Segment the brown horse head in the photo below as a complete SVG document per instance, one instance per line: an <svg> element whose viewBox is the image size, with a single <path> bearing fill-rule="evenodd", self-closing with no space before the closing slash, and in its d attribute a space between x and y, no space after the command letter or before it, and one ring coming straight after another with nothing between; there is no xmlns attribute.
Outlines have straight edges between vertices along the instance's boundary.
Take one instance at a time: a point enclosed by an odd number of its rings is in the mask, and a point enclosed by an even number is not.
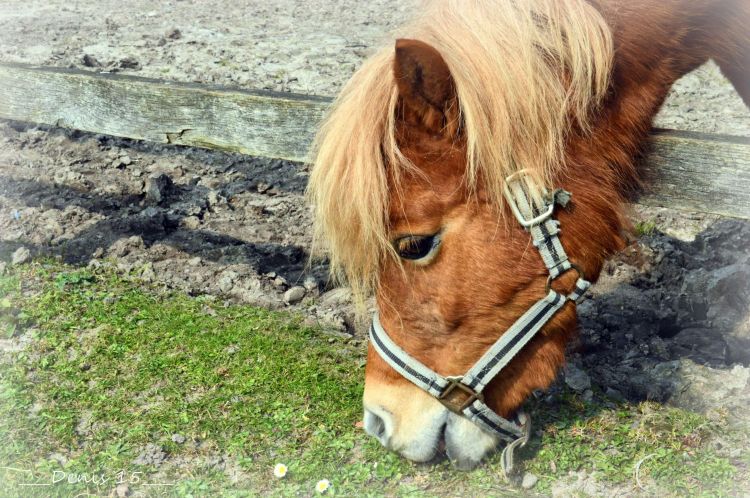
<svg viewBox="0 0 750 498"><path fill-rule="evenodd" d="M606 257L624 245L623 195L638 180L632 160L646 136L651 119L675 78L705 60L707 54L690 55L673 63L679 44L655 44L649 56L634 51L642 41L620 26L627 24L603 7L596 8L581 0L519 0L511 3L447 1L433 3L408 32L411 39L401 39L369 60L353 77L334 106L319 135L309 192L316 211L316 240L326 246L333 271L343 275L360 298L374 292L382 326L403 351L443 377L464 374L523 313L544 295L548 272L527 231L515 220L501 194L507 177L524 169L539 193L559 186L572 193L572 203L554 213L561 226L560 240L570 258L590 281L596 279ZM498 445L499 438L445 407L441 402L400 375L369 345L364 398L365 428L386 446L415 461L429 461L443 448L460 467L472 467ZM565 347L576 329L575 303L569 301L484 389L486 404L501 417L511 418L532 391L550 386L564 360ZM572 290L576 276L571 272L554 281L554 288L564 294ZM654 75L647 57L657 62L671 55L670 70ZM661 13L663 23L677 22L676 17ZM658 39L663 33L655 28L648 36ZM616 60L614 46L623 51Z"/></svg>

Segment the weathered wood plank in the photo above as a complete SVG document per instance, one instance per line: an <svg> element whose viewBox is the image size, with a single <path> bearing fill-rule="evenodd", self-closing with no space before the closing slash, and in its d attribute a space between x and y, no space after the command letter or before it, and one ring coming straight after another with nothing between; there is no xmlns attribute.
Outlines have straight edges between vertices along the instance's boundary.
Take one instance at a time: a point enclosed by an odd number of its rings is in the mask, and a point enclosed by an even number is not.
<svg viewBox="0 0 750 498"><path fill-rule="evenodd" d="M13 120L54 125L98 133L157 142L221 149L253 155L299 160L304 158L315 129L330 101L325 98L282 93L238 90L168 82L115 74L101 74L69 69L0 64L0 117Z"/></svg>
<svg viewBox="0 0 750 498"><path fill-rule="evenodd" d="M735 137L668 130L654 130L649 153L643 162L647 186L638 201L644 204L717 214L750 219L750 138Z"/></svg>
<svg viewBox="0 0 750 498"><path fill-rule="evenodd" d="M168 82L122 75L100 74L76 70L0 63L0 118L68 127L86 131L150 141L228 150L247 154L303 161L315 130L331 99L324 97L232 89ZM652 138L652 149L644 163L651 185L638 201L646 204L700 211L750 219L750 139L661 130L656 130Z"/></svg>

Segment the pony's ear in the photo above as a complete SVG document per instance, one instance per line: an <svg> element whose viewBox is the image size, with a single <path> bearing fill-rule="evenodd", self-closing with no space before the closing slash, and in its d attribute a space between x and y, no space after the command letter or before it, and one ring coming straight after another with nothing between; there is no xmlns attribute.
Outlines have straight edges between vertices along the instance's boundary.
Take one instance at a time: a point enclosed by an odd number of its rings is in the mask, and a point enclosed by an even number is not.
<svg viewBox="0 0 750 498"><path fill-rule="evenodd" d="M403 119L408 123L425 127L429 132L444 134L456 134L458 125L458 102L453 80L449 68L440 54L435 48L419 40L397 39L395 48L394 75L399 91Z"/></svg>

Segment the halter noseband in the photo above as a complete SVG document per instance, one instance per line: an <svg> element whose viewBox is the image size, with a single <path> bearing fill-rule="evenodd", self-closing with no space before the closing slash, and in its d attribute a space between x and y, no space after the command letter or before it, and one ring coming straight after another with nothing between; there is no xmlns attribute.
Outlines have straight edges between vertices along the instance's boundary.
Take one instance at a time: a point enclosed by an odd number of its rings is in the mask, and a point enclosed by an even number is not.
<svg viewBox="0 0 750 498"><path fill-rule="evenodd" d="M484 400L483 390L552 317L569 301L577 301L591 285L584 277L581 269L569 261L559 239L559 222L552 217L555 204L566 205L570 198L570 193L558 189L550 196L543 196L545 204L539 205L529 193L530 186L525 177L525 171L507 177L504 192L505 197L518 221L531 235L533 244L538 250L549 273L546 288L546 295L529 308L484 354L463 376L441 376L408 354L391 339L380 323L378 313L374 315L369 335L371 343L382 358L401 375L436 398L451 411L468 419L485 430L508 442L501 455L501 464L507 476L513 470L513 453L516 448L524 446L528 440L530 431L530 420L523 412L517 414L513 420L505 419L488 407ZM578 273L575 289L568 295L561 294L551 288L552 281L572 269Z"/></svg>

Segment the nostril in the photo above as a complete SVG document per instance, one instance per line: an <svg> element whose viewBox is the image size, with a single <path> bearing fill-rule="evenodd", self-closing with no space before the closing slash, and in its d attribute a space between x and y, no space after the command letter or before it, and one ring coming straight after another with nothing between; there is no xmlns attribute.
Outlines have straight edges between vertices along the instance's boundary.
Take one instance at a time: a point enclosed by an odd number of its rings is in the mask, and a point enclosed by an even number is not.
<svg viewBox="0 0 750 498"><path fill-rule="evenodd" d="M377 438L385 446L387 446L390 433L390 418L388 413L376 413L369 409L365 409L364 416L364 427L367 433Z"/></svg>
<svg viewBox="0 0 750 498"><path fill-rule="evenodd" d="M375 437L380 438L384 435L385 431L385 424L381 417L377 416L378 415L373 415L372 419L371 428L372 433Z"/></svg>

